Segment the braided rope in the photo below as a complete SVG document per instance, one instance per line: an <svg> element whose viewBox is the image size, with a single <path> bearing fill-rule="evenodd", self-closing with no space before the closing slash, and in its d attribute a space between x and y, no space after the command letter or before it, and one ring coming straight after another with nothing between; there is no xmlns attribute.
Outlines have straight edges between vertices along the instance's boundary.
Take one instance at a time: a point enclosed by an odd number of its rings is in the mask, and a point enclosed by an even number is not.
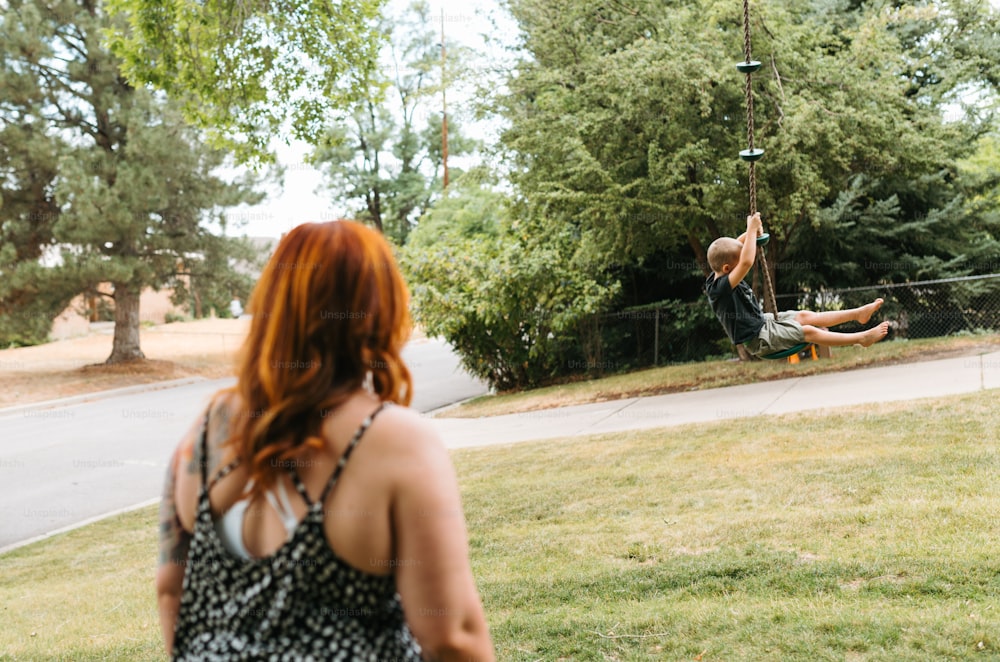
<svg viewBox="0 0 1000 662"><path fill-rule="evenodd" d="M745 87L745 100L747 112L747 127L748 149L753 150L755 146L754 116L752 82L752 73L748 72L746 76ZM752 59L750 27L749 0L743 0L744 46L745 62L749 63ZM757 208L755 162L751 161L749 167L750 211L750 215L756 214Z"/></svg>
<svg viewBox="0 0 1000 662"><path fill-rule="evenodd" d="M777 306L773 283L763 247L759 247L758 252L758 259L761 268L765 289L764 305L767 311L777 316ZM755 136L752 81L752 73L746 72L745 99L747 114L747 127L748 149L755 150ZM747 63L752 61L749 0L743 0L744 56ZM757 213L757 187L755 161L750 161L748 165L749 205L750 215Z"/></svg>
<svg viewBox="0 0 1000 662"><path fill-rule="evenodd" d="M766 312L769 312L776 316L778 312L776 301L776 297L773 283L763 247L759 247L758 253L758 257L763 273L763 278L765 286L765 291L764 304Z"/></svg>

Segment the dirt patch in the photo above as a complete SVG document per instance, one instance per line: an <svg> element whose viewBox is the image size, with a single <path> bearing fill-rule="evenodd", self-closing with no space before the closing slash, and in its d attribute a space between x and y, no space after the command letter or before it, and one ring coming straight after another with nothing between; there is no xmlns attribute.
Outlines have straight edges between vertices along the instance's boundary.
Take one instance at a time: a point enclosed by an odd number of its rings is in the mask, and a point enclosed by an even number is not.
<svg viewBox="0 0 1000 662"><path fill-rule="evenodd" d="M212 319L145 327L140 330L140 344L146 360L113 365L104 364L112 349L113 327L109 324L95 325L88 336L58 341L37 346L0 350L0 408L74 396L98 391L198 376L212 380L234 375L237 355L249 330L250 318L235 319ZM414 329L411 339L416 340L426 337L419 329Z"/></svg>
<svg viewBox="0 0 1000 662"><path fill-rule="evenodd" d="M99 327L88 336L34 346L0 351L0 380L4 387L0 392L0 407L17 405L84 394L97 391L191 377L220 378L234 374L235 359L249 325L248 320L220 320L216 319L143 328L140 332L141 348L148 359L115 365L103 364L112 351L112 331L111 327Z"/></svg>
<svg viewBox="0 0 1000 662"><path fill-rule="evenodd" d="M170 379L174 376L176 365L171 361L143 359L124 363L110 364L106 363L87 365L78 370L87 375L151 375L163 379Z"/></svg>

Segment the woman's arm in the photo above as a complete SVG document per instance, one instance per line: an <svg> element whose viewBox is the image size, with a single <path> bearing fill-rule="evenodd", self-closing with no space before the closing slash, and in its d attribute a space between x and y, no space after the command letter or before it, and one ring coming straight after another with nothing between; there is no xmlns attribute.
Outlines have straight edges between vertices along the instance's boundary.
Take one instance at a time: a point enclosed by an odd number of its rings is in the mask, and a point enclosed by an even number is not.
<svg viewBox="0 0 1000 662"><path fill-rule="evenodd" d="M207 420L203 413L192 425L182 439L170 460L164 483L159 512L159 563L156 578L156 584L161 628L168 654L172 653L174 634L188 559L188 553L194 525L197 507L197 497L201 482L202 447L199 442ZM212 421L214 426L221 417L215 415Z"/></svg>
<svg viewBox="0 0 1000 662"><path fill-rule="evenodd" d="M466 527L456 477L449 455L432 427L413 416L415 424L401 436L410 450L398 479L392 509L395 543L397 588L401 596L408 625L430 660L492 662L495 655L483 609L470 566Z"/></svg>
<svg viewBox="0 0 1000 662"><path fill-rule="evenodd" d="M221 464L225 454L214 440L226 440L229 435L228 397L216 394L206 410L192 425L182 439L171 459L164 485L160 508L160 551L156 582L161 627L168 655L172 652L175 627L181 599L190 543L194 529L202 480L203 463L208 475L212 475ZM202 448L202 434L206 434L207 448Z"/></svg>
<svg viewBox="0 0 1000 662"><path fill-rule="evenodd" d="M181 459L183 446L179 446L172 457L167 471L159 510L160 526L159 546L160 550L156 582L161 628L168 655L172 653L174 633L179 608L191 534L182 526L177 513L176 490L176 472Z"/></svg>

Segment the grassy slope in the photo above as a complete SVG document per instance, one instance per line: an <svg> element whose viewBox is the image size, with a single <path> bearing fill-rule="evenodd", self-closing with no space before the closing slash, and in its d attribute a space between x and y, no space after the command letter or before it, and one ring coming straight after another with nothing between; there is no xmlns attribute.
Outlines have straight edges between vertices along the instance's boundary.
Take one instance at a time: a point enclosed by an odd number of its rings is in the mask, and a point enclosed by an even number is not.
<svg viewBox="0 0 1000 662"><path fill-rule="evenodd" d="M439 413L447 417L476 417L528 411L593 402L720 387L771 380L961 355L1000 351L1000 335L991 334L881 343L868 348L841 348L835 350L832 359L789 364L785 361L766 361L746 363L719 360L666 366L595 379L519 392L484 396Z"/></svg>

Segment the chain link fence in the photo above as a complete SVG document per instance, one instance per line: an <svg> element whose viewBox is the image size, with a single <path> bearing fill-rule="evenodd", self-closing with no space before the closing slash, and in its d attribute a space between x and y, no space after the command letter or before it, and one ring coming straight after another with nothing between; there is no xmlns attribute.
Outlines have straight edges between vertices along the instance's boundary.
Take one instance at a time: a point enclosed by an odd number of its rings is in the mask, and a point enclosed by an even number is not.
<svg viewBox="0 0 1000 662"><path fill-rule="evenodd" d="M863 305L881 296L885 301L878 317L892 322L893 337L914 339L946 336L961 332L1000 331L1000 274L986 275L844 289L807 294L777 297L779 308L810 309L820 311L844 309ZM845 325L841 330L851 330Z"/></svg>
<svg viewBox="0 0 1000 662"><path fill-rule="evenodd" d="M779 309L824 311L846 309L863 305L877 298L884 298L883 306L868 327L886 319L894 323L890 338L912 339L947 336L961 332L1000 331L1000 274L985 275L782 295L776 297ZM612 372L671 363L705 359L714 356L733 356L732 345L725 336L706 300L694 302L665 301L592 317L581 323L582 357L579 367L591 373ZM837 331L857 331L867 327L852 323L836 327Z"/></svg>

